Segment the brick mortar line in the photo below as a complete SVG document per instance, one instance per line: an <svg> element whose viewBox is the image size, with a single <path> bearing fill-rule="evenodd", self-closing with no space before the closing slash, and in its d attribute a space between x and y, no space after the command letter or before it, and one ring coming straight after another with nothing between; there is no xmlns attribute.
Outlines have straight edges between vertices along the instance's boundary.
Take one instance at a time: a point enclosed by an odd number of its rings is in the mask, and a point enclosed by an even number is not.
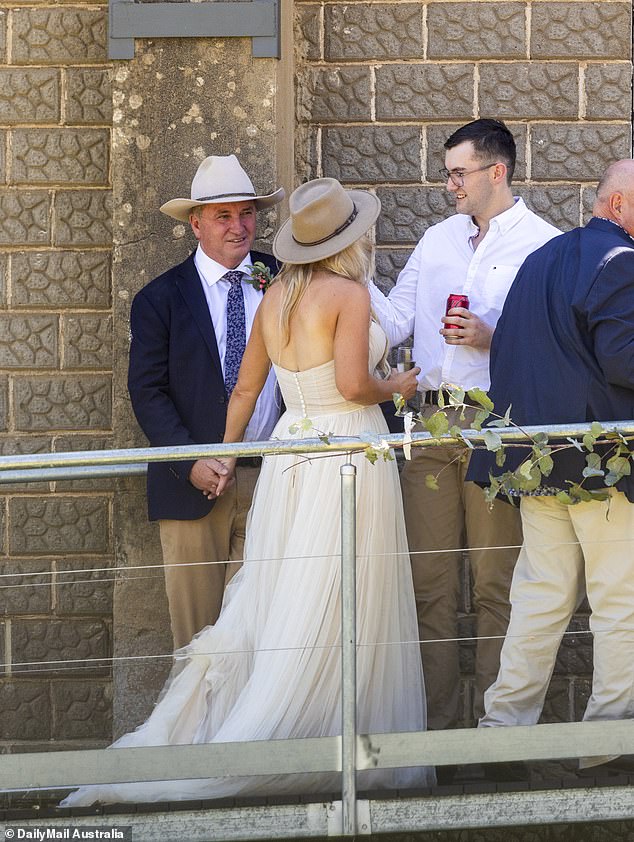
<svg viewBox="0 0 634 842"><path fill-rule="evenodd" d="M509 65L513 66L531 64L577 65L586 64L592 66L615 65L620 64L632 66L632 60L617 57L595 58L569 57L535 58L520 56L516 58L503 57L497 58L461 58L451 57L425 58L413 57L393 58L389 57L383 58L376 57L362 58L355 57L347 58L343 57L328 59L312 59L301 64L299 70L304 66L333 70L336 65L344 68L357 66L362 67L374 65L384 66L401 65L416 67L443 66L450 65L471 65L475 66L492 65Z"/></svg>

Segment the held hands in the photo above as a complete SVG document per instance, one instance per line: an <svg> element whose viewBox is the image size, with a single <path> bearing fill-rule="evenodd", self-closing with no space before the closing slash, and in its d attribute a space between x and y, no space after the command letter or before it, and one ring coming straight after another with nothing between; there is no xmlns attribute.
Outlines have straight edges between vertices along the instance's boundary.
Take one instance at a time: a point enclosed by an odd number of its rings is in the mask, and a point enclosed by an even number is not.
<svg viewBox="0 0 634 842"><path fill-rule="evenodd" d="M486 350L490 348L493 333L493 329L472 312L464 308L458 307L449 310L448 314L440 319L445 326L438 331L444 338L446 344L455 345L466 345L474 348ZM452 325L451 329L446 325Z"/></svg>
<svg viewBox="0 0 634 842"><path fill-rule="evenodd" d="M408 371L399 373L396 369L392 369L389 379L393 392L401 394L405 400L411 399L415 394L417 390L417 376L421 370L419 366L415 366Z"/></svg>
<svg viewBox="0 0 634 842"><path fill-rule="evenodd" d="M235 459L212 459L202 459L195 462L190 472L189 481L209 499L216 499L234 480L233 476L235 464Z"/></svg>

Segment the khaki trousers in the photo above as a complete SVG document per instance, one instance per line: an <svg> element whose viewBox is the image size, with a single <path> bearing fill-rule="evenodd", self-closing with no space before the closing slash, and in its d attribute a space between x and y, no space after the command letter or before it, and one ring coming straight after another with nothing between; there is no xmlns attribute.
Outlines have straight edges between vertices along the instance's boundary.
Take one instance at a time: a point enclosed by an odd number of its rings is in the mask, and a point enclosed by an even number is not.
<svg viewBox="0 0 634 842"><path fill-rule="evenodd" d="M197 520L160 520L159 525L171 626L175 650L184 646L203 628L216 622L221 608L225 586L241 565L246 531L246 523L259 471L259 468L237 466L235 483L217 500L209 514Z"/></svg>
<svg viewBox="0 0 634 842"><path fill-rule="evenodd" d="M634 507L621 492L611 489L609 502L596 501L567 506L552 497L527 497L522 499L521 510L525 540L514 574L511 592L512 613L507 637L502 650L500 671L496 681L485 695L486 714L480 721L480 726L531 725L539 720L561 639L585 591L592 610L590 625L594 638L594 667L592 691L583 720L630 719L634 717ZM581 767L602 763L606 758L581 758Z"/></svg>
<svg viewBox="0 0 634 842"><path fill-rule="evenodd" d="M458 638L458 615L460 604L460 574L463 548L471 547L469 555L478 638L475 656L475 678L474 717L476 721L483 712L483 694L495 679L499 666L499 656L510 615L509 592L512 574L522 540L519 510L508 503L497 500L490 511L481 487L465 481L468 459L456 460L464 450L434 446L423 448L412 448L412 460L405 463L401 477L405 516L412 567L428 707L428 727L435 730L455 727L460 720L460 674ZM469 428L474 412L467 410L464 422L459 420L458 413L448 410L450 423ZM436 475L441 471L438 491L426 489L425 476L430 473ZM423 415L432 415L438 408L425 406L422 410Z"/></svg>

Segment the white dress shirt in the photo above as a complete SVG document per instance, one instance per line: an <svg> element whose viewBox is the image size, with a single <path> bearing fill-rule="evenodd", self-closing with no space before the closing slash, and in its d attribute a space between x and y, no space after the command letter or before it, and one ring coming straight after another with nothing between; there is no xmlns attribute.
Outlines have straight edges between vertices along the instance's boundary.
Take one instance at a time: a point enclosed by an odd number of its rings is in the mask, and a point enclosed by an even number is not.
<svg viewBox="0 0 634 842"><path fill-rule="evenodd" d="M227 300L230 283L222 278L229 270L208 256L199 245L193 258L200 278L212 321L224 377L224 368L227 330L226 319ZM259 397L244 436L244 441L259 441L268 439L278 419L280 406L277 399L276 380L272 367L265 385ZM241 282L244 296L247 340L250 334L256 312L262 298L262 293L255 289L246 278ZM252 257L248 254L236 269L249 277Z"/></svg>
<svg viewBox="0 0 634 842"><path fill-rule="evenodd" d="M429 228L422 237L399 276L396 284L387 297L371 282L370 289L373 308L387 334L391 346L402 343L414 332L413 353L416 365L420 366L419 391L436 390L444 383L486 390L490 387L489 368L489 350L460 345L447 345L439 332L449 293L459 293L469 296L469 309L493 329L499 319L506 296L520 266L530 253L561 232L528 209L521 198L516 198L514 205L491 220L488 231L475 250L470 239L478 234L478 229L469 215L456 214Z"/></svg>

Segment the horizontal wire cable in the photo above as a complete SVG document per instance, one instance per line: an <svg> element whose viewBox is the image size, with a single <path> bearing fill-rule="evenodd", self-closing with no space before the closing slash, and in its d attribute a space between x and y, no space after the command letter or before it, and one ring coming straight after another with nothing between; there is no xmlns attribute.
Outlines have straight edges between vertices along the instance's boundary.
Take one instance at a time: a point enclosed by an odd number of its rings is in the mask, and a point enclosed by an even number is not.
<svg viewBox="0 0 634 842"><path fill-rule="evenodd" d="M67 570L57 570L49 569L32 572L20 572L0 573L0 580L11 578L32 578L40 576L61 576L105 572L112 573L121 571L128 572L136 570L157 570L172 567L183 567L206 566L231 563L238 563L246 565L287 561L308 561L318 559L340 559L340 553L299 556L286 556L282 558L242 559L231 559L215 561L177 562L142 565L124 565L89 568L84 567ZM516 549L521 550L522 544L503 545L404 551L389 553L384 552L380 553L358 554L356 558L394 558L427 555L477 552ZM607 540L583 541L584 546L612 544L634 543L634 536L630 538L611 538ZM582 546L578 540L532 544L534 548L577 546ZM37 559L30 557L19 557L17 561L26 561L37 564ZM0 584L0 590L4 587L14 587L15 585L4 586ZM59 582L56 584L66 584L66 582Z"/></svg>
<svg viewBox="0 0 634 842"><path fill-rule="evenodd" d="M208 657L240 655L270 654L287 652L339 650L342 644L310 645L249 649L202 651L177 656L173 652L149 655L110 656L100 658L62 659L47 661L23 662L12 664L0 664L0 670L10 668L10 675L31 674L39 672L66 672L82 670L88 671L106 665L110 666L119 663L171 659L183 661L199 656ZM413 639L402 641L388 641L369 643L357 643L357 649L413 645L425 646L437 644L477 642L483 640L502 640L506 637L525 638L540 638L610 634L617 632L630 631L634 633L634 625L630 626L617 626L604 630L580 629L561 632L534 632L518 635L489 635L431 639L427 640Z"/></svg>

